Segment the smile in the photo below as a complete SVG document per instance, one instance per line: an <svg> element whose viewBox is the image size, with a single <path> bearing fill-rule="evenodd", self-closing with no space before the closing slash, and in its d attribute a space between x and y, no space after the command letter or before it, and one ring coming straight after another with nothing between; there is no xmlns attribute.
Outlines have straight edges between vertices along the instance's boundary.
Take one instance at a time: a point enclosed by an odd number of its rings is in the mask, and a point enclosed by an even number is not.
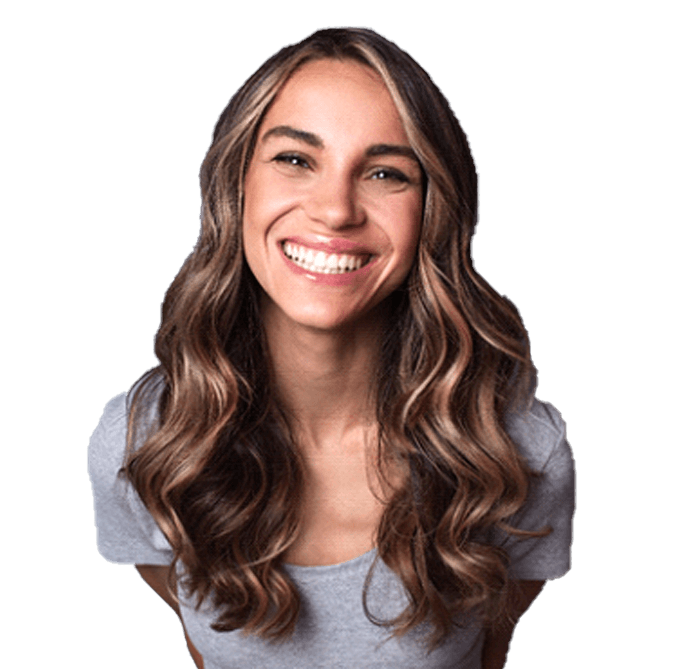
<svg viewBox="0 0 685 669"><path fill-rule="evenodd" d="M368 254L358 255L333 253L329 254L286 241L282 243L283 252L288 259L300 267L311 272L323 274L343 274L356 271L368 264L372 256Z"/></svg>

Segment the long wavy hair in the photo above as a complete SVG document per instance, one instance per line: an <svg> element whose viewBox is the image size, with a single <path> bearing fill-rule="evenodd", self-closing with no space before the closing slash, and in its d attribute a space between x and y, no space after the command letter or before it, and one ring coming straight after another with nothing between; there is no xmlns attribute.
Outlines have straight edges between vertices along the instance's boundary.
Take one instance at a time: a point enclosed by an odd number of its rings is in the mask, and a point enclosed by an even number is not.
<svg viewBox="0 0 685 669"><path fill-rule="evenodd" d="M493 290L473 268L470 248L477 217L477 177L467 140L446 99L419 65L400 48L368 29L323 29L274 55L240 88L219 118L210 148L201 168L202 222L199 240L166 294L155 349L160 365L146 374L131 390L128 456L123 470L170 542L176 561L183 565L181 586L200 603L209 598L216 607L215 631L241 630L271 639L286 639L295 627L301 601L283 565L283 556L299 533L304 467L286 414L277 401L269 371L268 351L259 313L260 290L245 261L242 247L243 183L262 118L292 72L313 59L351 59L370 67L382 78L395 103L425 177L423 222L417 256L406 283L391 296L393 324L385 331L377 378L378 464L398 462L408 474L387 500L376 537L377 554L400 578L407 593L408 607L393 620L376 620L366 605L369 580L363 594L368 617L401 636L422 623L431 623L433 646L447 638L460 614L470 612L491 620L501 612L508 586L506 552L481 539L493 527L516 533L506 522L525 502L531 475L505 428L506 413L528 401L536 384L527 334L513 304Z"/></svg>

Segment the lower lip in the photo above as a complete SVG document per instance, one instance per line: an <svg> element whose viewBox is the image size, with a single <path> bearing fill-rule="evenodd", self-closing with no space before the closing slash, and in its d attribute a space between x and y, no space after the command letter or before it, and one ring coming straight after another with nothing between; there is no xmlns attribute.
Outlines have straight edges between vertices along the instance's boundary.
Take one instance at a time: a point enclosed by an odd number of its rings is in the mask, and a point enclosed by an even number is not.
<svg viewBox="0 0 685 669"><path fill-rule="evenodd" d="M284 260L291 271L298 275L303 276L314 283L329 286L345 286L350 285L363 278L368 274L376 259L372 259L365 265L357 270L335 274L316 273L301 267L288 258L280 246L281 256Z"/></svg>

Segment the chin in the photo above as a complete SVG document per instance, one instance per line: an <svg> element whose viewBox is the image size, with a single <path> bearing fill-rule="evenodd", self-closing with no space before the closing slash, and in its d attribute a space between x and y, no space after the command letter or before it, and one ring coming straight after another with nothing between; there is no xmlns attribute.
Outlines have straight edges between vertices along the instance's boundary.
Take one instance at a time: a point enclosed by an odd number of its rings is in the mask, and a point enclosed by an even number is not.
<svg viewBox="0 0 685 669"><path fill-rule="evenodd" d="M301 315L292 319L294 324L303 328L321 332L334 332L346 329L364 320L361 316L353 317L349 315L330 313L323 314L318 313L316 314Z"/></svg>
<svg viewBox="0 0 685 669"><path fill-rule="evenodd" d="M371 315L368 309L364 310L337 308L330 304L308 305L298 304L289 309L287 305L275 308L268 317L276 327L310 330L320 332L334 332L356 327L365 327Z"/></svg>

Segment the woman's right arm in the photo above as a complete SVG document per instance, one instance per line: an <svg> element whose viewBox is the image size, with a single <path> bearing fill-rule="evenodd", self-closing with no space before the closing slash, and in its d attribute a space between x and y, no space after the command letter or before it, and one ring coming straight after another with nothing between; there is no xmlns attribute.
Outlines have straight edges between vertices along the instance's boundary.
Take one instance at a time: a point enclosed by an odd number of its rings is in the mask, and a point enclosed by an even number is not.
<svg viewBox="0 0 685 669"><path fill-rule="evenodd" d="M179 606L176 599L169 586L169 573L170 567L155 565L135 565L137 570L146 582L174 611L178 615L182 622ZM202 657L191 641L184 627L184 633L190 654L198 669L204 669L204 665Z"/></svg>
<svg viewBox="0 0 685 669"><path fill-rule="evenodd" d="M482 669L504 669L511 639L517 622L541 591L544 585L545 581L520 580L513 583L509 594L509 598L506 609L510 612L506 619L486 630L485 640L483 647L481 662Z"/></svg>

